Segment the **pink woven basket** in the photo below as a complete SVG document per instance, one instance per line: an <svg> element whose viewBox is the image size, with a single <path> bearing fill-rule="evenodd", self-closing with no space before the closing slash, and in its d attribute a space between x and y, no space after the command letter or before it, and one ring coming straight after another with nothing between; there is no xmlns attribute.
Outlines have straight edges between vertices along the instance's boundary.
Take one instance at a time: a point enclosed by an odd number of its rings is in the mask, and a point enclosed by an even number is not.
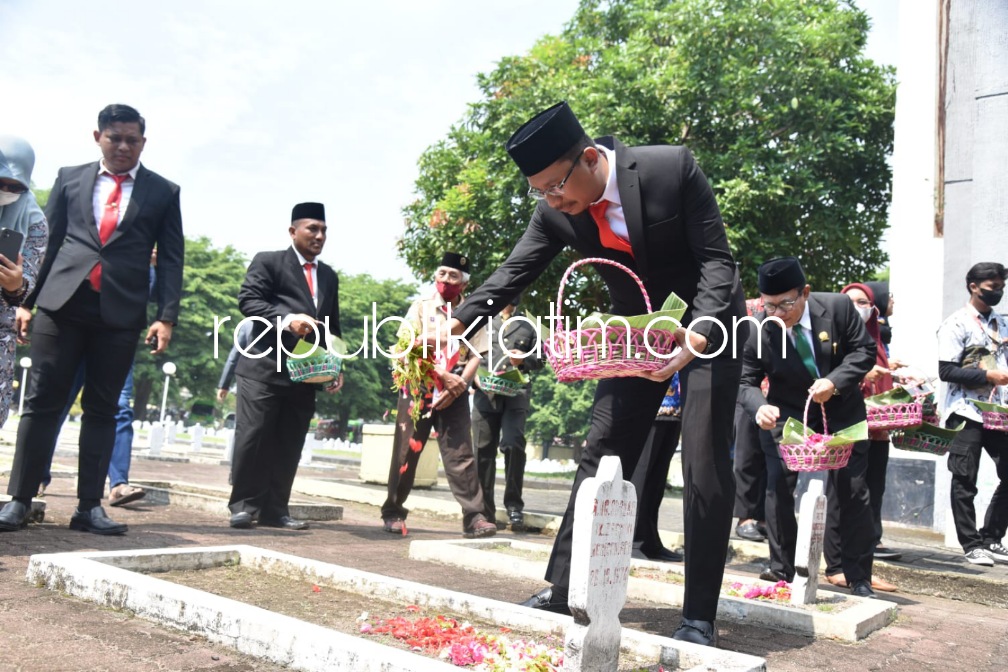
<svg viewBox="0 0 1008 672"><path fill-rule="evenodd" d="M921 404L922 414L922 422L934 425L938 425L940 421L933 392L915 396L916 401Z"/></svg>
<svg viewBox="0 0 1008 672"><path fill-rule="evenodd" d="M831 446L825 445L825 441L831 438L828 432L827 420L824 405L820 404L823 418L823 435L806 434L801 444L788 445L780 444L779 450L786 467L792 471L801 472L843 469L848 463L854 443L847 443ZM803 421L807 432L808 424L808 414L812 397L810 394L805 405Z"/></svg>
<svg viewBox="0 0 1008 672"><path fill-rule="evenodd" d="M890 430L920 426L922 422L922 405L916 401L911 403L892 404L887 406L867 407L867 421L869 430Z"/></svg>
<svg viewBox="0 0 1008 672"><path fill-rule="evenodd" d="M563 321L558 319L546 352L547 358L560 382L634 376L644 372L655 371L667 366L669 358L655 355L670 355L677 347L672 331L654 328L648 330L630 327L628 335L626 326L616 322L606 327L581 328L568 331L563 328ZM643 283L631 269L617 262L603 258L585 258L571 264L562 277L558 291L556 308L557 318L561 317L564 290L571 272L577 267L592 263L607 264L623 270L636 282L643 296L647 312L652 313L650 300Z"/></svg>
<svg viewBox="0 0 1008 672"><path fill-rule="evenodd" d="M982 410L981 415L983 423L983 428L1001 432L1008 432L1008 412L1002 411L996 411ZM998 387L994 385L987 403L993 404L995 395ZM1000 406L997 408L1005 408Z"/></svg>

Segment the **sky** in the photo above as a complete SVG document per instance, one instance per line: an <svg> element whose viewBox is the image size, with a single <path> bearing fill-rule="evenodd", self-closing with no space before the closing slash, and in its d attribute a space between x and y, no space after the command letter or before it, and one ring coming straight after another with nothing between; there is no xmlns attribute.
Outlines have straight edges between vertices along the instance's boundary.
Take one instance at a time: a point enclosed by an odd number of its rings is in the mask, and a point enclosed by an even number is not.
<svg viewBox="0 0 1008 672"><path fill-rule="evenodd" d="M290 209L298 201L324 202L330 234L321 259L342 271L411 281L412 273L396 255L395 241L402 228L402 207L413 199L418 157L464 116L468 104L480 99L476 75L491 71L504 56L524 54L542 35L558 33L577 8L577 0L513 0L489 2L466 0L372 0L368 2L264 2L259 0L143 2L107 6L63 0L0 0L0 92L0 132L26 137L37 153L33 181L37 187L51 187L59 167L95 161L100 156L92 138L99 109L117 101L135 106L147 120L147 144L141 159L145 166L181 185L183 223L187 237L208 236L218 248L230 245L247 255L287 246ZM866 53L878 62L896 64L897 0L859 0L874 22Z"/></svg>

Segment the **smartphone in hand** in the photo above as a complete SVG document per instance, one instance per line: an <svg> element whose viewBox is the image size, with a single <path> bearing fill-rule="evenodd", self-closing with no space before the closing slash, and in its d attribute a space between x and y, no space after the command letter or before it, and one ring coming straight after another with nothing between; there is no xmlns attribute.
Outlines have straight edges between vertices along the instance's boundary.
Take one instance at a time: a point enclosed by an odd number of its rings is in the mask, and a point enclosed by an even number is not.
<svg viewBox="0 0 1008 672"><path fill-rule="evenodd" d="M0 228L0 254L1 254L16 265L18 257L21 252L24 236L22 233L8 228Z"/></svg>

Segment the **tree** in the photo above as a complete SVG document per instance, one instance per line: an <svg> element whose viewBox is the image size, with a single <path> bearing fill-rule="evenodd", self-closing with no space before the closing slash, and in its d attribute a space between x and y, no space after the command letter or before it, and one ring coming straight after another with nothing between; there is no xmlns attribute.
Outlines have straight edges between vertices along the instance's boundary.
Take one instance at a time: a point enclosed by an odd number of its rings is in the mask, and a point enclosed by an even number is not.
<svg viewBox="0 0 1008 672"><path fill-rule="evenodd" d="M366 352L345 363L344 388L335 395L321 394L317 396L316 409L317 415L337 419L341 428L345 428L347 421L360 418L366 421L380 421L389 410L394 410L397 402L396 394L391 388L391 374L388 360L379 353L372 358L373 315L379 320L391 316L404 316L409 306L410 299L416 292L415 287L397 280L377 280L367 274L353 275L340 273L340 320L343 337L350 352L355 352L363 346ZM384 352L396 341L397 323L390 323L381 329L374 340Z"/></svg>
<svg viewBox="0 0 1008 672"><path fill-rule="evenodd" d="M147 404L156 381L163 381L162 365L169 360L177 365L177 373L169 387L171 401L177 405L182 389L186 389L195 398L211 400L214 395L223 363L232 345L233 330L242 317L238 309L237 296L246 271L246 261L243 255L231 246L215 250L209 238L202 237L195 239L187 239L179 322L173 331L171 343L167 352L155 358L149 354L151 347L143 343L144 329L135 359L135 413L140 420L146 417ZM221 319L232 317L219 331L215 359L214 317ZM150 321L156 317L156 303L149 306Z"/></svg>
<svg viewBox="0 0 1008 672"><path fill-rule="evenodd" d="M575 454L578 454L581 443L587 438L594 395L597 385L597 381L586 381L572 384L562 383L547 372L534 375L531 400L532 412L528 419L527 434L532 441L545 447L552 445L556 439L575 448Z"/></svg>
<svg viewBox="0 0 1008 672"><path fill-rule="evenodd" d="M863 56L869 17L848 0L584 0L561 34L541 38L527 55L504 58L493 71L477 78L483 98L471 104L465 117L420 156L415 201L404 208L405 230L399 244L401 254L418 276L428 275L440 249L456 249L470 253L476 285L502 262L523 231L536 204L524 196L528 186L503 149L508 136L533 113L559 100L568 99L588 132L612 133L628 144L687 144L714 186L748 295L756 293L756 267L765 259L784 254L799 255L814 288L826 290L869 276L887 260L880 248L890 196L891 172L885 160L892 149L895 88L893 69L878 66ZM564 268L574 257L568 252L531 287L527 305L544 315ZM604 308L608 297L598 280L588 275L570 288L571 310Z"/></svg>

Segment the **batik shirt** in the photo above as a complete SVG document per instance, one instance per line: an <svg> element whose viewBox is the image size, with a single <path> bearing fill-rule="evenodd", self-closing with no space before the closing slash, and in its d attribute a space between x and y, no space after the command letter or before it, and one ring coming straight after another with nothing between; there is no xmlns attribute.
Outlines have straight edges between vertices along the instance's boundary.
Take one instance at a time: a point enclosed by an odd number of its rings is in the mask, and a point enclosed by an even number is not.
<svg viewBox="0 0 1008 672"><path fill-rule="evenodd" d="M979 368L1008 370L1008 323L1003 316L992 310L985 319L970 303L946 318L937 331L939 361L954 362L965 368ZM989 382L978 388L967 388L957 383L943 382L945 392L942 409L942 422L954 413L978 422L982 421L981 413L971 400L989 401L993 387ZM996 388L993 403L1005 404L1008 399L1004 386Z"/></svg>

